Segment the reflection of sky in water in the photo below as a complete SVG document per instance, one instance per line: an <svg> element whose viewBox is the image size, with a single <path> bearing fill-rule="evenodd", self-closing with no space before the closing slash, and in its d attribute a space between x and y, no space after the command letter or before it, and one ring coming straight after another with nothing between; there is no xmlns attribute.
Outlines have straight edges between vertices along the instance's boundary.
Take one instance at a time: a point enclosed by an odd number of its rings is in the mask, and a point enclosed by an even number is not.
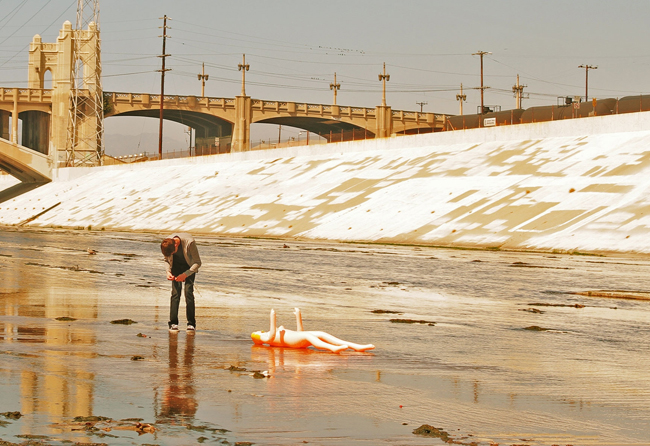
<svg viewBox="0 0 650 446"><path fill-rule="evenodd" d="M1 439L18 442L14 434L49 434L51 439L131 444L137 433L113 430L109 441L87 433L73 433L50 426L79 416L100 415L115 419L140 418L162 429L137 441L158 444L183 444L203 437L211 441L252 441L262 445L295 443L344 444L355 441L432 444L433 439L414 436L411 431L423 423L445 428L458 439L470 433L473 441L518 442L527 437L529 444L646 444L650 424L649 302L581 297L565 292L595 289L647 290L645 281L650 263L642 259L447 250L409 247L300 243L243 239L237 240L197 237L204 264L197 279L197 335L167 333L169 289L159 251L159 236L146 234L27 231L2 231L0 261L0 373L1 411L20 410L25 416L0 429ZM274 349L252 345L249 332L268 329L268 312L275 307L279 323L294 329L293 307L301 307L306 330L322 330L350 341L375 344L377 349L368 353L345 352L339 355L311 350ZM437 325L389 323L391 318L433 321ZM253 370L270 371L271 379L255 379L250 375ZM128 318L139 322L132 325L112 325L109 321ZM530 303L586 305L582 308L534 305ZM551 329L543 332L522 330L533 325ZM227 371L232 364L247 371ZM374 315L376 309L397 312ZM541 313L519 311L536 307ZM183 304L179 316L184 327Z"/></svg>

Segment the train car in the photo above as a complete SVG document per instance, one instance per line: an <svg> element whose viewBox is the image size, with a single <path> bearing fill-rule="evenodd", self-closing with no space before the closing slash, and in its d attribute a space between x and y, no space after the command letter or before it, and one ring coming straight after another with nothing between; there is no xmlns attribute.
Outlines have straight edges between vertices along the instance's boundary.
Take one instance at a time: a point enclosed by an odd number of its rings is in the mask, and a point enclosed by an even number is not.
<svg viewBox="0 0 650 446"><path fill-rule="evenodd" d="M650 95L642 95L638 96L629 96L621 98L617 100L616 109L615 113L628 113L635 112L650 111Z"/></svg>
<svg viewBox="0 0 650 446"><path fill-rule="evenodd" d="M518 109L487 113L481 115L477 114L467 115L447 116L444 129L448 131L498 126L551 121L617 114L637 112L650 111L650 95L640 95L638 96L629 96L618 99L611 98L590 100L586 102L572 102L562 105L541 106L525 109Z"/></svg>
<svg viewBox="0 0 650 446"><path fill-rule="evenodd" d="M567 119L580 118L592 116L600 116L614 114L616 111L616 99L611 99L596 100L595 112L593 101L574 103L558 106L548 106L532 107L525 110L521 117L520 123L529 123L551 121Z"/></svg>
<svg viewBox="0 0 650 446"><path fill-rule="evenodd" d="M447 118L445 126L445 130L459 130L486 127L508 125L519 124L522 115L524 111L523 109L510 110L487 113L480 115L479 114L452 116Z"/></svg>

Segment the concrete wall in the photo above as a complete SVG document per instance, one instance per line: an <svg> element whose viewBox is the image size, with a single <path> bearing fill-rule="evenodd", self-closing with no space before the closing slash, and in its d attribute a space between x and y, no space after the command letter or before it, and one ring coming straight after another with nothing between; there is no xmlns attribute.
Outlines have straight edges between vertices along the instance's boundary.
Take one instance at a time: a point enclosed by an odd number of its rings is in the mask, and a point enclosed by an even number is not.
<svg viewBox="0 0 650 446"><path fill-rule="evenodd" d="M178 230L232 236L287 237L334 240L572 251L650 252L650 113L633 114L332 144L323 146L299 147L84 169L60 169L53 182L0 205L0 224L19 224L59 203L56 207L30 222L29 226L90 227L97 229L172 231Z"/></svg>

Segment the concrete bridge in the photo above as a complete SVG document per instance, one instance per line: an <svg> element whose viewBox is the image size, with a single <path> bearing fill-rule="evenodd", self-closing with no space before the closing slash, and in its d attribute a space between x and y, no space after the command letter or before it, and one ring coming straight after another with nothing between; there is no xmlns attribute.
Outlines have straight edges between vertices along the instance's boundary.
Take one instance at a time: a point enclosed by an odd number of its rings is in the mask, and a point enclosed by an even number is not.
<svg viewBox="0 0 650 446"><path fill-rule="evenodd" d="M392 110L388 107L380 106L374 108L261 100L248 97L224 98L166 95L163 113L164 119L187 125L196 130L197 149L213 147L217 137L222 152L249 150L249 140L232 138L239 133L250 135L250 125L254 123L278 124L296 127L319 135L329 141L339 141L341 132L358 131L361 138L442 131L444 127L445 116L439 114ZM31 88L0 88L0 137L16 145L21 141L24 148L61 160L55 153L65 150L66 132L60 127L67 122L64 118L67 101L57 101L55 89ZM145 116L159 119L160 95L141 93L126 93L104 92L106 118L120 116ZM377 117L389 113L390 120L382 120ZM240 122L236 119L240 113L248 118ZM246 108L243 112L237 109L239 104ZM245 127L238 133L237 125Z"/></svg>
<svg viewBox="0 0 650 446"><path fill-rule="evenodd" d="M383 105L373 108L254 99L247 96L239 96L235 98L224 98L165 95L163 118L187 125L196 130L197 151L214 145L217 137L221 151L229 152L232 143L232 151L244 151L249 149L250 125L254 123L285 125L302 129L318 135L329 141L338 141L342 132L358 131L363 138L385 137L393 134L400 135L418 133L426 133L443 130L445 116L440 114L405 111L395 111ZM160 95L141 93L117 93L105 92L105 117L120 116L144 116L159 118ZM384 120L377 118L387 114L389 118ZM245 116L244 120L238 120L238 116Z"/></svg>
<svg viewBox="0 0 650 446"><path fill-rule="evenodd" d="M28 88L0 88L0 168L32 186L52 180L52 169L62 166L85 166L101 164L103 155L103 117L129 116L160 117L160 95L141 93L125 93L102 92L98 76L101 72L99 48L99 30L92 22L86 30L75 30L66 20L55 43L44 43L39 35L34 36L29 48ZM440 131L444 130L445 116L440 114L393 110L385 102L374 108L255 99L246 95L242 78L242 94L233 98L222 98L187 96L164 96L163 118L195 128L197 152L237 152L250 150L250 125L256 123L283 125L299 128L319 135L329 141L341 141L344 133L362 139ZM102 117L88 112L98 93L104 98ZM52 88L44 89L45 75L49 70L52 80ZM83 67L75 79L75 57L79 57Z"/></svg>

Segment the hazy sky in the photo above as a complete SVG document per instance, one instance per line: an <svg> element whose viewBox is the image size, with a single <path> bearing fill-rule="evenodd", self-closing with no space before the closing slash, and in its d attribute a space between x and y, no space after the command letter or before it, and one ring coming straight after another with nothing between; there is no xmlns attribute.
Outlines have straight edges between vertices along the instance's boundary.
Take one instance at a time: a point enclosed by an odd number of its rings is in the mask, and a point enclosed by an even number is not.
<svg viewBox="0 0 650 446"><path fill-rule="evenodd" d="M161 28L163 14L170 16L167 67L165 92L169 94L201 94L197 76L204 62L207 75L206 96L233 97L241 92L241 74L237 68L244 52L250 69L246 76L246 93L254 98L330 104L333 96L329 86L336 71L340 87L338 104L373 107L381 103L381 82L377 79L385 61L390 80L387 85L387 103L395 109L420 110L419 102L427 102L423 111L457 114L458 106L456 99L461 82L467 92L466 113L475 112L480 102L480 72L479 50L493 52L484 59L485 103L509 109L515 106L512 90L517 73L531 99L524 100L523 107L556 104L558 96L585 95L585 70L577 67L585 63L599 68L589 71L589 96L603 98L650 93L650 55L647 20L650 16L650 1L554 0L534 1L484 0L451 1L423 0L238 1L101 0L100 24L102 43L103 86L105 91L159 93L160 79ZM54 42L64 20L75 23L77 0L0 0L0 87L26 87L27 47L34 34L41 34L44 42Z"/></svg>

